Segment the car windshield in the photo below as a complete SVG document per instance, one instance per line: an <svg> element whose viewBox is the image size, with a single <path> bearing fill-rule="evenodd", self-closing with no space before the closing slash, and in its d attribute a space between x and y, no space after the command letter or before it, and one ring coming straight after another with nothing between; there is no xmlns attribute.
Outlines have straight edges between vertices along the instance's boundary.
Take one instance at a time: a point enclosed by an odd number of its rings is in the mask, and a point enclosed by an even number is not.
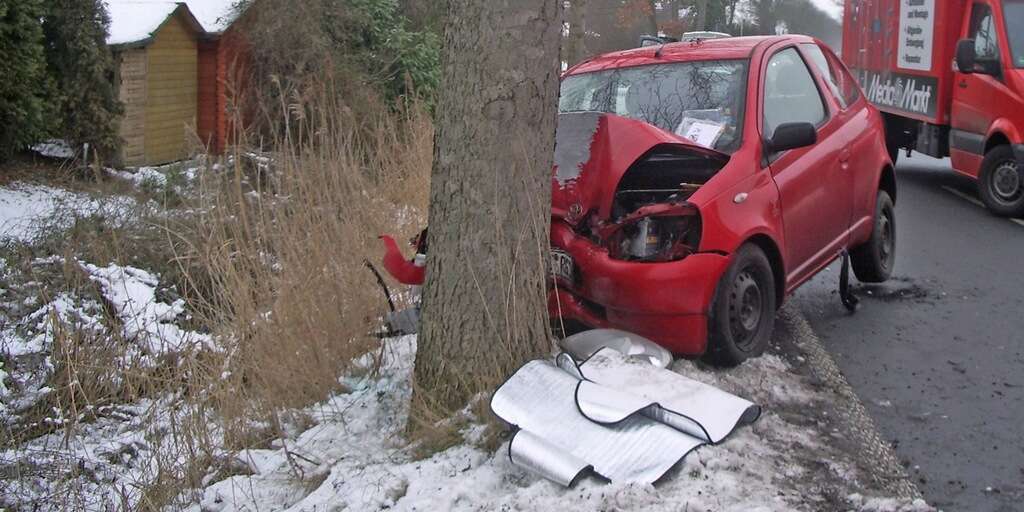
<svg viewBox="0 0 1024 512"><path fill-rule="evenodd" d="M690 139L705 146L729 153L738 148L741 136L747 74L747 60L719 60L662 64L600 71L566 77L561 85L560 112L598 111L640 120Z"/></svg>
<svg viewBox="0 0 1024 512"><path fill-rule="evenodd" d="M1007 26L1007 34L1012 52L1013 65L1017 68L1024 68L1024 0L1004 0L1004 16Z"/></svg>

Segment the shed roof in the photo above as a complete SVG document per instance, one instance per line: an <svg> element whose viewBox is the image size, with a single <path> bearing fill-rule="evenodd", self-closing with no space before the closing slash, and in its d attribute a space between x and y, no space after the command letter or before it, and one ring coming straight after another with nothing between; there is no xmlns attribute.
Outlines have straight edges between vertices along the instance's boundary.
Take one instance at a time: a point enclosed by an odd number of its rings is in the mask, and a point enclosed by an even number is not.
<svg viewBox="0 0 1024 512"><path fill-rule="evenodd" d="M111 20L107 41L108 45L146 45L155 33L178 8L185 7L190 18L196 22L198 31L208 33L220 33L230 26L233 18L235 0L189 0L178 2L163 0L105 0Z"/></svg>

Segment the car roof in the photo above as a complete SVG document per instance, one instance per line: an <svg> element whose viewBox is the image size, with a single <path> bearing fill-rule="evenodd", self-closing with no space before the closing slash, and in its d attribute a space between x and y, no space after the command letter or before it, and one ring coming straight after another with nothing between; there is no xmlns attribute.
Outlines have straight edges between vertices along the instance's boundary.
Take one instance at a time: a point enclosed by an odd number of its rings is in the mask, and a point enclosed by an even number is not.
<svg viewBox="0 0 1024 512"><path fill-rule="evenodd" d="M780 36L753 36L687 41L645 47L603 54L585 61L568 70L564 76L568 76L602 70L663 63L711 60L745 59L750 57L757 47L763 44L767 46L778 42L789 41L797 43L815 42L812 37L799 35L782 35Z"/></svg>

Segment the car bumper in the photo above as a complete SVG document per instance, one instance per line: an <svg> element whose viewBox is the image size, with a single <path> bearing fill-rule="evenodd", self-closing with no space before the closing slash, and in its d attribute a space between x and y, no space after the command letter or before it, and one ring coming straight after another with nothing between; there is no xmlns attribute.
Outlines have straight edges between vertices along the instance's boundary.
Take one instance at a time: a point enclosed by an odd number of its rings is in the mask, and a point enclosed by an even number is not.
<svg viewBox="0 0 1024 512"><path fill-rule="evenodd" d="M569 253L574 259L576 276L573 283L560 282L549 293L549 310L553 319L574 320L595 328L616 328L633 332L649 338L677 354L698 355L705 351L708 333L708 312L714 297L716 286L731 260L728 256L709 253L694 254L680 261L660 263L637 263L612 260L605 251L586 238L579 237L566 226L556 222L552 227L552 245Z"/></svg>

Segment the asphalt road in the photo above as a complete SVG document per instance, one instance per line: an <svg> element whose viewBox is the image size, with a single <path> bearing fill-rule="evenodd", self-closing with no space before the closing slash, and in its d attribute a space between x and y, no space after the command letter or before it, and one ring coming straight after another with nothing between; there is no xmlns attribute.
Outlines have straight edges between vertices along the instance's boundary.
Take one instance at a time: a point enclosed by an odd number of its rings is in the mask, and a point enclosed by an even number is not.
<svg viewBox="0 0 1024 512"><path fill-rule="evenodd" d="M1024 221L995 218L976 203L973 182L955 175L946 161L916 155L898 164L899 195L897 204L898 254L895 280L878 287L857 286L863 308L854 315L847 314L834 291L838 282L838 263L804 286L791 300L810 323L868 409L886 440L894 444L898 455L931 504L947 511L1024 511Z"/></svg>

